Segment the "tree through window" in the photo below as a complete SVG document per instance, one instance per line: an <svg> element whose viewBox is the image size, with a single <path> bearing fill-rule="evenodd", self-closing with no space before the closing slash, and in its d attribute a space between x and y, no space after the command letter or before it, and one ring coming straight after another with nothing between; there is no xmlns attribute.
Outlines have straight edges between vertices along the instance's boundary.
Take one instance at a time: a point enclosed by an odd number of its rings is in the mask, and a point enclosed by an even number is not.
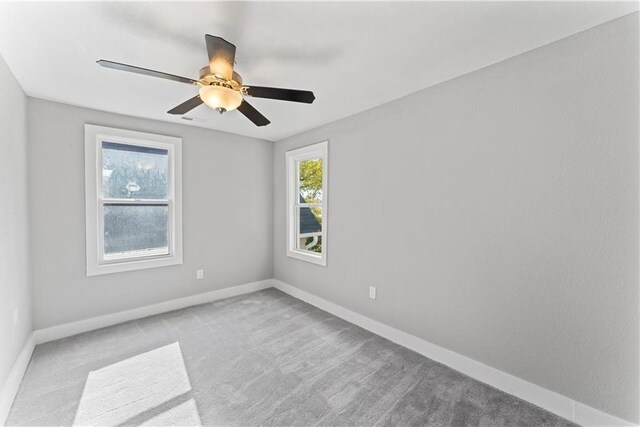
<svg viewBox="0 0 640 427"><path fill-rule="evenodd" d="M326 183L327 143L325 142L287 152L288 190L289 245L288 252L290 256L326 265Z"/></svg>

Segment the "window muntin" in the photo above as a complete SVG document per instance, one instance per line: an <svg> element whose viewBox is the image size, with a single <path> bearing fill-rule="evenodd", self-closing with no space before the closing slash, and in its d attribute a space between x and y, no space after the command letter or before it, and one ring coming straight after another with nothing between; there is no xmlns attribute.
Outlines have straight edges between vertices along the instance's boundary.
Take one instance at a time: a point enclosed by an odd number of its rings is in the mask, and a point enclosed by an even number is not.
<svg viewBox="0 0 640 427"><path fill-rule="evenodd" d="M86 199L87 227L87 274L92 275L177 264L182 263L181 208L181 140L177 138L101 127L85 124Z"/></svg>
<svg viewBox="0 0 640 427"><path fill-rule="evenodd" d="M288 242L287 255L326 266L326 214L327 142L317 144L292 151L287 153L287 169L288 181L287 186L288 202Z"/></svg>

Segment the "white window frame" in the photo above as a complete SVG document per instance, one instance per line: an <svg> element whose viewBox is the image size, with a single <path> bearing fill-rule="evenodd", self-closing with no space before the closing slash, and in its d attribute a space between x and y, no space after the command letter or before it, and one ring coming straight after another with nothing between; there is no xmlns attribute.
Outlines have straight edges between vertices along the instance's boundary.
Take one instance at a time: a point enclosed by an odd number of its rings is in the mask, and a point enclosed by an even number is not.
<svg viewBox="0 0 640 427"><path fill-rule="evenodd" d="M86 276L91 276L159 267L182 264L182 142L181 138L85 124L85 202L86 224ZM166 149L168 153L168 185L169 189L167 199L155 201L168 206L169 230L169 254L164 254L122 259L113 258L106 260L104 256L103 212L102 173L102 141L154 148ZM118 203L134 205L154 203L154 200L127 199L117 199Z"/></svg>
<svg viewBox="0 0 640 427"><path fill-rule="evenodd" d="M286 152L286 174L287 180L286 184L287 222L287 236L286 255L290 257L316 264L323 266L327 266L328 234L328 211L327 207L328 197L328 170L329 166L328 147L328 140L292 150ZM299 238L298 208L317 206L322 207L322 230L320 234L322 238L322 254L297 249L297 242ZM323 161L322 192L322 204L315 204L299 203L299 197L298 162L302 160L316 159L321 157Z"/></svg>

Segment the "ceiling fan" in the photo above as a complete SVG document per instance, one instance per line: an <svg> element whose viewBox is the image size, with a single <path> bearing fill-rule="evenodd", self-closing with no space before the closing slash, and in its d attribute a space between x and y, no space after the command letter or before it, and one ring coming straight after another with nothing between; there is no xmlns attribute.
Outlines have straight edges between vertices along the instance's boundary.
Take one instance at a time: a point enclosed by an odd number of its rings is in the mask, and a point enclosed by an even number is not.
<svg viewBox="0 0 640 427"><path fill-rule="evenodd" d="M312 104L315 98L313 92L309 91L268 87L243 85L242 78L234 70L236 46L220 37L206 34L205 38L210 64L200 69L200 79L198 80L106 60L97 60L98 64L104 67L162 78L192 85L199 86L199 94L168 111L169 114L180 115L185 114L203 103L221 113L237 109L257 126L265 126L271 122L242 97L246 96Z"/></svg>

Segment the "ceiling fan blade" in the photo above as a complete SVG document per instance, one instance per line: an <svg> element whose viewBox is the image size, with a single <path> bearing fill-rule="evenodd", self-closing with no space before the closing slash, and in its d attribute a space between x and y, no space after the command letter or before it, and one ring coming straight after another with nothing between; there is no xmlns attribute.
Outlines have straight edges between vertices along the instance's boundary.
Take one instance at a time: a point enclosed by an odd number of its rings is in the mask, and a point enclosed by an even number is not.
<svg viewBox="0 0 640 427"><path fill-rule="evenodd" d="M185 114L203 103L203 102L199 95L198 95L184 102L179 105L168 111L169 114L180 115Z"/></svg>
<svg viewBox="0 0 640 427"><path fill-rule="evenodd" d="M237 109L257 126L264 126L270 124L270 121L259 112L251 105L244 99L241 104Z"/></svg>
<svg viewBox="0 0 640 427"><path fill-rule="evenodd" d="M189 84L194 84L198 82L192 79L170 74L148 69L143 68L120 63L110 61L106 60L98 60L96 63L104 67L119 70L131 72L144 75L166 79Z"/></svg>
<svg viewBox="0 0 640 427"><path fill-rule="evenodd" d="M267 87L253 86L248 86L246 89L246 94L253 97L264 98L312 104L315 99L315 95L310 91Z"/></svg>
<svg viewBox="0 0 640 427"><path fill-rule="evenodd" d="M235 59L236 46L220 37L210 35L206 33L205 37L208 54L211 73L225 79L230 80L233 78L233 71Z"/></svg>

